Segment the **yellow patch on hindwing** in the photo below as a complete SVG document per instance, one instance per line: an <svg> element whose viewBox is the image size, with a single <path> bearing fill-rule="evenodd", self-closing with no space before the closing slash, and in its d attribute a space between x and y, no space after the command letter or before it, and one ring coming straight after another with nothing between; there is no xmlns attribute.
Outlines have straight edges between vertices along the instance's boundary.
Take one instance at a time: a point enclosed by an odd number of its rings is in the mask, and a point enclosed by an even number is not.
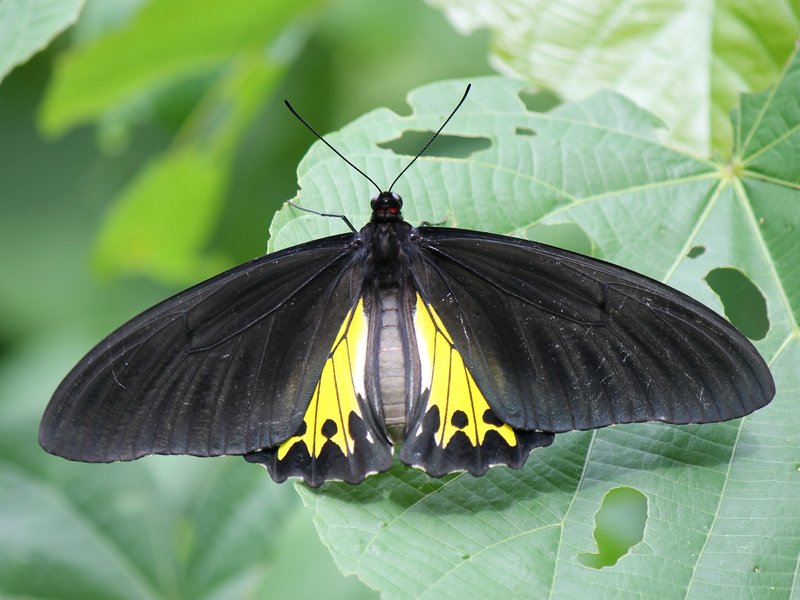
<svg viewBox="0 0 800 600"><path fill-rule="evenodd" d="M439 423L434 435L434 442L445 449L459 431L464 433L472 446L483 445L487 434L492 430L500 435L509 446L517 446L517 438L513 429L508 425L499 421L492 411L446 329L433 307L426 305L418 293L414 320L422 373L422 390L430 389L425 411L427 415L435 406L439 414Z"/></svg>
<svg viewBox="0 0 800 600"><path fill-rule="evenodd" d="M320 456L324 444L329 441L336 445L346 457L354 452L354 440L349 430L350 414L362 417L357 395L357 389L363 393L363 378L364 348L366 343L367 325L362 299L348 314L337 335L305 414L299 433L283 442L278 448L277 457L281 461L296 444L304 444L310 456L315 458Z"/></svg>

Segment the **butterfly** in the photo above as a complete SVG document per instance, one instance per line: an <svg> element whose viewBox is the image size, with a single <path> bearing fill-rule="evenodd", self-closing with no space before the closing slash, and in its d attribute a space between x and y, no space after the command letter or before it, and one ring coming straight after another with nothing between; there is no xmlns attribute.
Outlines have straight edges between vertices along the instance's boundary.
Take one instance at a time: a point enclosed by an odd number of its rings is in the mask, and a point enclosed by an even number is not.
<svg viewBox="0 0 800 600"><path fill-rule="evenodd" d="M669 286L610 263L535 242L463 229L411 225L402 218L402 198L391 188L447 124L467 97L470 87L430 141L384 191L289 108L321 140L377 188L370 221L358 231L341 215L352 232L319 239L251 260L173 296L122 325L87 354L57 388L42 419L38 441L46 451L71 460L101 462L133 460L149 454L238 455L265 467L276 482L296 477L315 487L331 479L355 483L390 467L397 447L400 461L436 476L464 470L478 477L497 464L520 469L533 449L550 445L557 433L633 422L708 423L742 417L770 402L776 390L768 366L747 338L717 313Z"/></svg>

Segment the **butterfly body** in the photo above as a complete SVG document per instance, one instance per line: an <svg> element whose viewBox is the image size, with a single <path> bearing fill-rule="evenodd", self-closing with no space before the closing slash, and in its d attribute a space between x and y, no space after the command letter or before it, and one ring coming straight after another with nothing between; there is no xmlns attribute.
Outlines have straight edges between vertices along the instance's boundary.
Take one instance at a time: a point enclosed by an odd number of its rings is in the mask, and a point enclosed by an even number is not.
<svg viewBox="0 0 800 600"><path fill-rule="evenodd" d="M366 248L363 297L365 298L370 328L365 373L374 373L375 377L368 377L369 395L376 414L380 415L389 438L396 444L402 443L409 415L420 394L420 364L413 327L413 283L410 272L409 252L414 250L413 243L420 238L415 229L403 219L401 213L402 201L398 195L387 193L378 196L372 200L373 217L357 236L358 243Z"/></svg>

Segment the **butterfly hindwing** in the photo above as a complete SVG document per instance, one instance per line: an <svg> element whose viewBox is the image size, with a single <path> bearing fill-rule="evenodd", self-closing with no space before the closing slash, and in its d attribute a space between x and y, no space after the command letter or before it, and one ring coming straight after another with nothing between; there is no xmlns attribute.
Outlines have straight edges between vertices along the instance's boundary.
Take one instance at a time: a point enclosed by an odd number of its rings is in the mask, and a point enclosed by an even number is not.
<svg viewBox="0 0 800 600"><path fill-rule="evenodd" d="M654 280L608 263L541 244L486 233L440 228L419 228L421 242L412 267L416 283L440 318L498 419L516 428L557 432L601 427L609 424L660 420L675 423L700 423L732 419L765 405L775 393L769 370L750 342L723 318L691 298Z"/></svg>
<svg viewBox="0 0 800 600"><path fill-rule="evenodd" d="M302 477L309 485L317 486L327 480L340 480L355 484L361 481L369 474L389 469L392 461L392 447L366 400L364 367L366 358L368 335L368 322L363 300L359 299L356 305L346 316L333 343L299 430L278 446L245 455L247 461L264 464L274 479L279 482L289 477Z"/></svg>
<svg viewBox="0 0 800 600"><path fill-rule="evenodd" d="M481 475L491 466L501 464L517 468L522 467L532 448L552 444L553 435L534 431L517 431L498 419L471 374L453 340L433 307L428 304L417 294L414 315L414 325L422 375L421 395L408 423L406 436L400 456L404 462L422 468L431 475L440 476L453 471L467 471L476 476Z"/></svg>
<svg viewBox="0 0 800 600"><path fill-rule="evenodd" d="M355 266L360 257L352 247L350 235L322 239L248 262L181 293L142 313L102 341L76 366L57 389L40 426L40 443L47 451L70 459L92 462L131 460L149 454L189 454L203 456L246 453L279 444L298 431L337 332L360 293L364 272Z"/></svg>

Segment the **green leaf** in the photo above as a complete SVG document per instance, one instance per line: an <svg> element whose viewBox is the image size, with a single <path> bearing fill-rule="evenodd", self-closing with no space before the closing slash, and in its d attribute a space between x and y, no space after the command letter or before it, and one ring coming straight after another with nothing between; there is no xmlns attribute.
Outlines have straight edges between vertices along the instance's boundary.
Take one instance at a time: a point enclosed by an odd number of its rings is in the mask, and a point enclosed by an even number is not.
<svg viewBox="0 0 800 600"><path fill-rule="evenodd" d="M219 214L237 141L244 135L267 95L280 80L284 66L266 59L259 54L244 54L230 65L226 73L218 79L192 113L171 148L153 161L135 177L117 197L102 226L95 249L95 264L103 273L143 273L167 283L189 283L217 273L230 264L225 257L204 253L204 248L219 219Z"/></svg>
<svg viewBox="0 0 800 600"><path fill-rule="evenodd" d="M311 0L299 3L275 2L265 3L259 0L239 0L235 5L208 0L158 0L143 7L128 27L111 32L83 46L70 49L60 60L41 110L41 125L44 131L52 135L59 135L69 128L95 119L120 104L131 103L177 81L216 69L239 51L265 50L269 42L278 35L290 21L317 1ZM165 31L164 23L170 23L169 31Z"/></svg>
<svg viewBox="0 0 800 600"><path fill-rule="evenodd" d="M629 425L558 435L554 446L536 450L523 470L496 468L480 479L458 474L438 481L401 465L358 486L330 483L317 490L297 486L306 504L315 510L317 528L344 574L354 574L388 598L426 597L675 598L790 598L797 593L795 573L800 545L800 482L796 449L800 444L800 381L796 365L800 363L800 274L798 156L800 149L800 59L794 56L779 85L766 93L744 97L736 137L741 141L730 163L702 161L662 144L658 120L618 94L605 93L543 113L528 112L519 95L524 84L496 78L474 80L473 92L446 130L450 138L487 138L492 145L465 158L461 153L424 155L394 188L404 197L404 214L410 222L426 221L528 237L541 225L571 224L586 233L602 257L670 283L722 312L723 304L705 280L708 273L723 266L739 270L765 297L770 330L756 345L772 366L779 393L769 406L744 419L705 426ZM404 118L384 109L371 112L326 139L384 187L411 159L383 148L406 131L435 130L462 93L466 82L453 81L425 86L409 94L412 113ZM318 142L299 166L299 205L364 222L368 217L371 185ZM595 516L608 493L623 486L645 495L648 513L642 540L612 566L596 569L582 564L578 556L596 552ZM346 229L340 219L325 219L286 207L272 223L274 249Z"/></svg>
<svg viewBox="0 0 800 600"><path fill-rule="evenodd" d="M46 47L53 38L75 22L84 4L84 0L4 0L0 5L0 82L17 65L23 63L39 51Z"/></svg>
<svg viewBox="0 0 800 600"><path fill-rule="evenodd" d="M800 2L793 0L690 2L608 0L597 2L534 0L487 0L480 2L465 0L427 0L443 10L455 27L464 33L487 27L493 36L492 59L504 71L529 79L534 84L554 91L566 99L579 99L603 88L613 88L664 119L670 125L670 141L701 155L730 150L732 132L728 115L740 92L762 89L775 81L800 34Z"/></svg>

